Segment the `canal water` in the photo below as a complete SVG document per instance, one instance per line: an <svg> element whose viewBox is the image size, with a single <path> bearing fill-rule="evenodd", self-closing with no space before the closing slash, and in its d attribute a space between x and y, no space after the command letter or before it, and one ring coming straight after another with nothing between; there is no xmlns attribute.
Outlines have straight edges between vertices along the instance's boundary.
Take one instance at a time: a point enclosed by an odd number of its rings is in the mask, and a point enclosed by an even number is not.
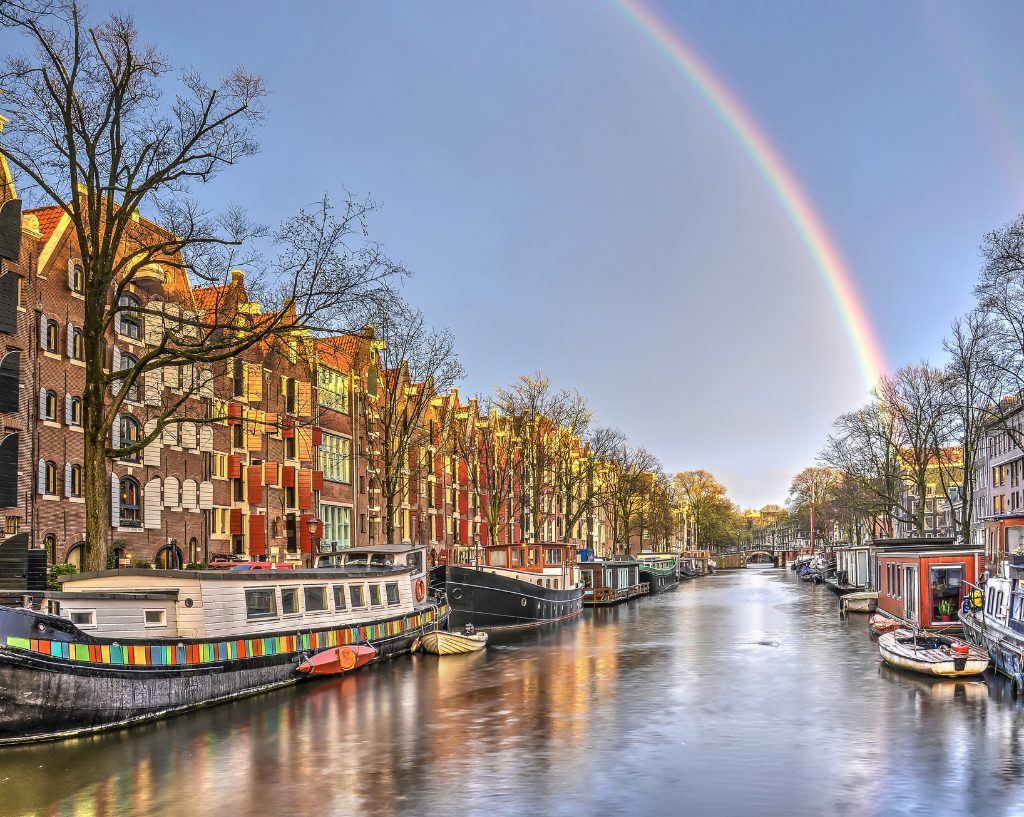
<svg viewBox="0 0 1024 817"><path fill-rule="evenodd" d="M0 815L122 815L367 815L516 815L942 815L1024 815L1024 711L1001 679L934 682L881 667L863 615L840 621L834 594L799 582L791 572L760 567L720 574L681 585L678 591L609 610L588 611L577 621L497 643L484 653L443 659L430 656L403 657L345 678L314 682L154 724L76 741L0 750Z"/></svg>

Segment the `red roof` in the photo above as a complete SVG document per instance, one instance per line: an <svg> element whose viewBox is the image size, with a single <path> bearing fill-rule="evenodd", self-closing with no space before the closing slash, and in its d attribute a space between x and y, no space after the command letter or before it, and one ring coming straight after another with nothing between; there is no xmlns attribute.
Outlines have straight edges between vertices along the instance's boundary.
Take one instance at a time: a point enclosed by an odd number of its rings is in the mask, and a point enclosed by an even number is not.
<svg viewBox="0 0 1024 817"><path fill-rule="evenodd" d="M351 368L358 350L359 344L363 339L350 335L335 336L318 338L315 340L317 355L319 359L324 365L339 371L346 371Z"/></svg>
<svg viewBox="0 0 1024 817"><path fill-rule="evenodd" d="M49 240L52 235L64 212L62 208L56 205L52 206L32 209L24 211L25 215L33 215L38 219L41 236L44 243Z"/></svg>

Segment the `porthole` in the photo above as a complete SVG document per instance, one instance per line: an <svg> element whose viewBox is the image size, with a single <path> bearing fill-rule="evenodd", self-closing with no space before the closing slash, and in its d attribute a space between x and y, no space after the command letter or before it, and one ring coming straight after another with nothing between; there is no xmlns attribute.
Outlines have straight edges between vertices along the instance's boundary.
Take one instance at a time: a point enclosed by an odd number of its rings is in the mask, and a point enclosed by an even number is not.
<svg viewBox="0 0 1024 817"><path fill-rule="evenodd" d="M454 599L458 600L462 598L462 593L461 588L454 588L451 594Z"/></svg>
<svg viewBox="0 0 1024 817"><path fill-rule="evenodd" d="M184 602L184 605L188 608L189 608L193 607L194 603L192 599L190 598L186 598Z"/></svg>
<svg viewBox="0 0 1024 817"><path fill-rule="evenodd" d="M525 607L527 605L527 601L526 598L522 598L521 601L521 605Z"/></svg>

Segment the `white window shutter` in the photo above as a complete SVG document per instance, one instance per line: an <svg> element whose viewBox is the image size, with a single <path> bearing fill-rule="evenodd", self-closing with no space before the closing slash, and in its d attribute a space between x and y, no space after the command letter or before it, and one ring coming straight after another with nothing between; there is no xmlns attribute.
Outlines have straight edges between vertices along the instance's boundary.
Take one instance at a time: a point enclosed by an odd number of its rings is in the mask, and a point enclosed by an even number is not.
<svg viewBox="0 0 1024 817"><path fill-rule="evenodd" d="M64 478L65 486L65 496L72 496L72 463L65 463L65 470Z"/></svg>
<svg viewBox="0 0 1024 817"><path fill-rule="evenodd" d="M45 313L41 312L39 316L39 344L41 349L46 349L47 331L47 321Z"/></svg>
<svg viewBox="0 0 1024 817"><path fill-rule="evenodd" d="M211 510L213 506L214 487L212 481L205 481L199 484L199 507L203 510Z"/></svg>
<svg viewBox="0 0 1024 817"><path fill-rule="evenodd" d="M163 434L163 440L165 445L172 446L177 446L179 434L177 423L172 422L164 427Z"/></svg>
<svg viewBox="0 0 1024 817"><path fill-rule="evenodd" d="M111 526L116 529L120 527L120 481L116 474L112 472L111 475Z"/></svg>
<svg viewBox="0 0 1024 817"><path fill-rule="evenodd" d="M73 340L74 328L70 321L66 326L66 351L68 359L74 359L74 345Z"/></svg>
<svg viewBox="0 0 1024 817"><path fill-rule="evenodd" d="M205 452L213 452L213 438L214 436L213 429L209 424L204 424L199 429L199 450Z"/></svg>
<svg viewBox="0 0 1024 817"><path fill-rule="evenodd" d="M161 435L157 435L154 439L145 446L143 452L143 465L160 467L162 443ZM144 433L147 437L154 432L158 424L156 419L151 419L145 424Z"/></svg>
<svg viewBox="0 0 1024 817"><path fill-rule="evenodd" d="M161 486L159 478L154 478L146 483L144 498L144 514L143 518L144 528L148 530L159 530L162 526L162 517Z"/></svg>
<svg viewBox="0 0 1024 817"><path fill-rule="evenodd" d="M67 425L71 425L72 421L72 396L69 394L65 394L65 421Z"/></svg>
<svg viewBox="0 0 1024 817"><path fill-rule="evenodd" d="M166 507L173 509L179 508L179 483L177 478L173 477L167 477L164 483L163 500Z"/></svg>
<svg viewBox="0 0 1024 817"><path fill-rule="evenodd" d="M39 394L39 417L44 420L47 416L46 407L46 401L47 391L45 388L41 388Z"/></svg>
<svg viewBox="0 0 1024 817"><path fill-rule="evenodd" d="M68 285L69 289L73 291L75 290L74 279L74 275L75 263L74 259L69 259L68 264Z"/></svg>
<svg viewBox="0 0 1024 817"><path fill-rule="evenodd" d="M121 447L120 434L120 414L114 418L111 427L111 447L116 450Z"/></svg>
<svg viewBox="0 0 1024 817"><path fill-rule="evenodd" d="M46 489L46 461L40 457L38 464L38 475L37 488L39 494L44 494Z"/></svg>
<svg viewBox="0 0 1024 817"><path fill-rule="evenodd" d="M111 371L114 372L120 371L122 367L121 360L121 355L117 347L113 345ZM112 389L115 394L121 389L121 379L116 379L112 381Z"/></svg>
<svg viewBox="0 0 1024 817"><path fill-rule="evenodd" d="M144 385L143 389L144 401L150 405L158 405L162 402L163 369L154 369L144 373L143 378Z"/></svg>
<svg viewBox="0 0 1024 817"><path fill-rule="evenodd" d="M189 510L198 508L197 485L194 479L186 479L182 484L181 508Z"/></svg>
<svg viewBox="0 0 1024 817"><path fill-rule="evenodd" d="M194 450L197 446L197 435L196 424L189 422L181 424L181 448L188 450Z"/></svg>

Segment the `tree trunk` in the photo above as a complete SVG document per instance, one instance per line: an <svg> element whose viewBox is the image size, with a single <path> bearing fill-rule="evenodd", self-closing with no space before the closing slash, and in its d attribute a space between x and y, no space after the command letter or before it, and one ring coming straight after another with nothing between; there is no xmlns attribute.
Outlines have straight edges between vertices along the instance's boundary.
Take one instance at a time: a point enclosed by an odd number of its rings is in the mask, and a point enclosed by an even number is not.
<svg viewBox="0 0 1024 817"><path fill-rule="evenodd" d="M87 325L85 329L86 380L83 397L83 440L84 444L83 483L86 523L83 565L86 571L106 569L111 539L111 482L107 469L106 449L109 427L104 421L105 407L105 388L103 368L103 345L100 330Z"/></svg>

